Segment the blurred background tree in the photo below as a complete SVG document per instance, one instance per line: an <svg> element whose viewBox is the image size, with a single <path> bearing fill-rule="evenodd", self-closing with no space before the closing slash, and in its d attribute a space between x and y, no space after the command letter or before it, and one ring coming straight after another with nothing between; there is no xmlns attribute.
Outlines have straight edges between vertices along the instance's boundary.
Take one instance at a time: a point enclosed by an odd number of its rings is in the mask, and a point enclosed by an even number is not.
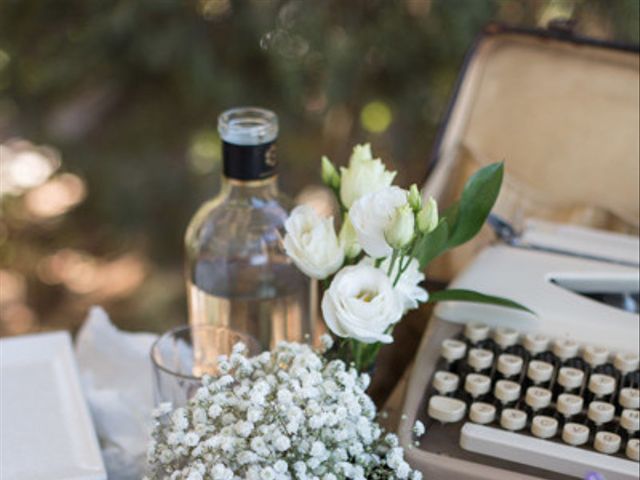
<svg viewBox="0 0 640 480"><path fill-rule="evenodd" d="M433 140L465 53L482 27L491 20L524 27L544 26L552 17L575 18L579 34L630 43L638 43L639 0L81 0L3 0L0 4L0 336L81 324L89 304L104 304L120 327L159 331L186 319L182 272L182 234L196 206L216 193L220 172L220 141L214 126L217 114L228 107L253 104L275 109L281 120L279 152L282 163L281 188L295 196L306 183L318 183L319 156L326 153L337 163L345 163L354 142L372 142L375 153L398 171L401 185L424 179Z"/></svg>

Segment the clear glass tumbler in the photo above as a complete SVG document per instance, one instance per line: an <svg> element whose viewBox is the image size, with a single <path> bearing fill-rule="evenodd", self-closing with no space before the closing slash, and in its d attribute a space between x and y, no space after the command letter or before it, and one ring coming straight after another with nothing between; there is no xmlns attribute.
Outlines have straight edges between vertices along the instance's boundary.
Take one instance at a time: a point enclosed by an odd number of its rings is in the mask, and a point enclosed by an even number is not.
<svg viewBox="0 0 640 480"><path fill-rule="evenodd" d="M182 326L172 329L161 335L151 348L151 356L154 372L154 398L156 405L166 402L171 402L174 408L184 406L201 385L202 376L206 374L214 376L218 374L217 365L219 355L230 355L234 345L240 341L247 346L248 355L252 356L260 352L259 343L252 337L228 328L209 325L199 326Z"/></svg>

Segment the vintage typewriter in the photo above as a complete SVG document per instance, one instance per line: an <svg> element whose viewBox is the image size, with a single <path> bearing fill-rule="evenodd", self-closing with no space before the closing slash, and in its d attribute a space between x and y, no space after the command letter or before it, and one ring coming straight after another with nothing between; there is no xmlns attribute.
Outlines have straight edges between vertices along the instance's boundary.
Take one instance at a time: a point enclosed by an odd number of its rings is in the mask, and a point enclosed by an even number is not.
<svg viewBox="0 0 640 480"><path fill-rule="evenodd" d="M491 26L468 56L435 149L433 167L424 189L443 205L457 196L470 172L492 160L505 158L506 173L503 189L490 222L473 245L462 247L429 270L430 278L453 276L451 288L466 288L513 299L535 311L536 315L477 303L450 302L438 305L429 321L399 404L405 416L397 429L403 445L416 444L406 452L410 462L424 472L426 478L464 480L584 479L590 472L598 472L608 480L640 478L639 412L640 392L639 348L640 338L639 302L638 179L638 50L574 37L566 30L524 31ZM425 423L427 434L417 440L411 431L415 419ZM606 230L625 230L628 235Z"/></svg>

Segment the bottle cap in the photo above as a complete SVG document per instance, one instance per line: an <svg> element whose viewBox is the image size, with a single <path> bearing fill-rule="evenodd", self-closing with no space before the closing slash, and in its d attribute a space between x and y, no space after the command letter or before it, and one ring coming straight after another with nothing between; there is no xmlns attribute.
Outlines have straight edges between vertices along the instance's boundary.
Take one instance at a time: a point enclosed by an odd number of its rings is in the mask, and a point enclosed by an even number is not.
<svg viewBox="0 0 640 480"><path fill-rule="evenodd" d="M539 438L547 439L552 437L556 435L558 428L558 421L552 417L546 416L535 416L532 421L531 427L531 431L533 435Z"/></svg>
<svg viewBox="0 0 640 480"><path fill-rule="evenodd" d="M563 428L562 437L564 442L570 445L577 446L585 444L588 440L589 436L589 429L584 425L576 423L566 423Z"/></svg>
<svg viewBox="0 0 640 480"><path fill-rule="evenodd" d="M495 418L496 412L496 407L488 403L480 402L475 402L470 406L469 416L470 420L475 423L482 424L487 424L492 422Z"/></svg>
<svg viewBox="0 0 640 480"><path fill-rule="evenodd" d="M500 425L507 430L514 431L521 430L526 426L527 418L527 414L521 410L513 409L503 409L500 420Z"/></svg>
<svg viewBox="0 0 640 480"><path fill-rule="evenodd" d="M446 339L442 342L441 351L442 357L446 359L450 363L454 361L458 360L465 357L466 351L466 344L462 341L451 339Z"/></svg>
<svg viewBox="0 0 640 480"><path fill-rule="evenodd" d="M501 354L498 358L497 366L497 370L502 374L507 377L509 377L520 374L523 364L523 359L517 355L505 354Z"/></svg>
<svg viewBox="0 0 640 480"><path fill-rule="evenodd" d="M594 448L598 451L602 453L609 454L613 454L617 452L620 448L621 444L621 437L617 434L610 432L602 431L595 434Z"/></svg>
<svg viewBox="0 0 640 480"><path fill-rule="evenodd" d="M547 351L550 340L549 336L542 334L538 334L530 333L525 335L523 344L524 344L525 349L533 355Z"/></svg>
<svg viewBox="0 0 640 480"><path fill-rule="evenodd" d="M275 142L278 132L278 119L274 112L265 109L252 107L242 107L225 111L218 117L218 130L223 143L223 172L226 177L239 180L257 180L270 177L276 173L277 161L275 154Z"/></svg>
<svg viewBox="0 0 640 480"><path fill-rule="evenodd" d="M619 397L619 404L624 408L632 409L636 409L636 410L640 408L640 389L628 388L628 387L620 390Z"/></svg>
<svg viewBox="0 0 640 480"><path fill-rule="evenodd" d="M584 378L584 372L579 369L568 367L563 367L559 370L558 377L558 383L566 390L572 390L581 386L583 382Z"/></svg>
<svg viewBox="0 0 640 480"><path fill-rule="evenodd" d="M628 432L637 432L640 428L640 414L637 410L625 409L622 413L619 420L620 426Z"/></svg>
<svg viewBox="0 0 640 480"><path fill-rule="evenodd" d="M581 412L583 407L584 402L582 397L576 395L570 394L561 394L558 396L556 408L563 416L568 417L575 415Z"/></svg>
<svg viewBox="0 0 640 480"><path fill-rule="evenodd" d="M584 360L593 368L604 364L607 362L609 355L609 351L606 347L589 345L585 347L583 354Z"/></svg>
<svg viewBox="0 0 640 480"><path fill-rule="evenodd" d="M456 391L459 385L459 376L456 374L444 371L437 371L434 375L433 382L433 386L441 395L445 395Z"/></svg>
<svg viewBox="0 0 640 480"><path fill-rule="evenodd" d="M484 370L491 367L493 362L494 355L490 350L473 348L469 351L468 358L468 363L474 370L479 371Z"/></svg>
<svg viewBox="0 0 640 480"><path fill-rule="evenodd" d="M616 382L614 378L610 376L602 374L592 374L589 380L588 388L590 392L597 396L603 396L608 395L614 392L616 386Z"/></svg>
<svg viewBox="0 0 640 480"><path fill-rule="evenodd" d="M608 403L598 401L594 401L589 404L588 410L587 417L597 425L601 425L609 422L613 420L615 412L614 406Z"/></svg>
<svg viewBox="0 0 640 480"><path fill-rule="evenodd" d="M506 380L500 380L496 382L494 390L494 396L504 404L517 400L520 396L521 390L521 386L517 383L512 381Z"/></svg>

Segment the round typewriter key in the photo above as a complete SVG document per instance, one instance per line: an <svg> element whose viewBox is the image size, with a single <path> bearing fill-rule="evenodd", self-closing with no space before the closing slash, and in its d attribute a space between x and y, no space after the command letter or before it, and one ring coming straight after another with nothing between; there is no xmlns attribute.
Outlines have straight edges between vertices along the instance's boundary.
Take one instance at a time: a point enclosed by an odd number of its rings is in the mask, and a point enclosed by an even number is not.
<svg viewBox="0 0 640 480"><path fill-rule="evenodd" d="M454 392L458 389L459 383L459 376L455 374L449 372L443 371L437 371L434 375L432 384L435 389L441 395L446 395Z"/></svg>
<svg viewBox="0 0 640 480"><path fill-rule="evenodd" d="M532 410L536 411L545 408L550 405L552 396L551 392L547 389L536 387L531 387L527 389L525 398L525 402Z"/></svg>
<svg viewBox="0 0 640 480"><path fill-rule="evenodd" d="M526 426L527 420L527 414L521 410L513 409L503 409L500 420L500 424L504 429L512 431L516 431L521 430Z"/></svg>
<svg viewBox="0 0 640 480"><path fill-rule="evenodd" d="M525 335L523 343L526 350L532 355L536 355L544 352L548 350L550 339L549 337L543 334L536 334L530 333Z"/></svg>
<svg viewBox="0 0 640 480"><path fill-rule="evenodd" d="M467 374L465 381L465 391L470 394L472 398L476 398L490 392L491 388L491 379L485 375L477 374Z"/></svg>
<svg viewBox="0 0 640 480"><path fill-rule="evenodd" d="M607 362L609 355L609 350L604 347L598 346L590 346L585 347L583 354L584 360L593 368L603 365Z"/></svg>
<svg viewBox="0 0 640 480"><path fill-rule="evenodd" d="M565 417L570 417L579 414L582 410L584 403L582 397L576 395L570 394L560 394L557 400L556 409Z"/></svg>
<svg viewBox="0 0 640 480"><path fill-rule="evenodd" d="M506 378L513 377L520 374L523 366L523 359L517 355L507 354L502 354L498 357L497 368L498 372Z"/></svg>
<svg viewBox="0 0 640 480"><path fill-rule="evenodd" d="M517 383L512 381L506 380L500 380L496 382L494 390L494 396L503 404L507 404L516 401L520 396L521 390L521 386Z"/></svg>
<svg viewBox="0 0 640 480"><path fill-rule="evenodd" d="M446 359L448 363L452 363L465 357L466 351L466 344L461 341L453 339L446 339L442 342L441 351L442 357Z"/></svg>
<svg viewBox="0 0 640 480"><path fill-rule="evenodd" d="M565 391L569 391L580 388L583 382L584 378L584 373L582 370L570 367L563 367L559 369L558 378L558 383Z"/></svg>
<svg viewBox="0 0 640 480"><path fill-rule="evenodd" d="M597 397L602 397L608 395L614 392L616 387L616 382L614 378L610 376L601 374L592 374L589 380L588 389L592 393Z"/></svg>
<svg viewBox="0 0 640 480"><path fill-rule="evenodd" d="M519 335L517 331L511 328L505 327L497 327L494 333L494 341L503 351L510 347L516 344L518 340Z"/></svg>
<svg viewBox="0 0 640 480"><path fill-rule="evenodd" d="M615 408L611 404L604 402L594 401L589 404L587 415L588 419L592 421L595 425L602 425L607 423L613 420L615 412Z"/></svg>
<svg viewBox="0 0 640 480"><path fill-rule="evenodd" d="M482 424L488 424L494 421L496 414L496 410L495 406L487 403L481 402L474 402L471 406L469 412L469 419L475 423Z"/></svg>
<svg viewBox="0 0 640 480"><path fill-rule="evenodd" d="M626 353L622 354L620 353L615 356L614 363L615 367L623 374L626 374L638 369L640 360L638 354L630 353Z"/></svg>
<svg viewBox="0 0 640 480"><path fill-rule="evenodd" d="M640 409L640 390L633 388L624 388L620 390L619 397L619 403L623 408L634 409Z"/></svg>
<svg viewBox="0 0 640 480"><path fill-rule="evenodd" d="M470 323L465 326L464 336L469 340L471 344L477 344L477 343L487 339L489 335L489 328L486 324L480 323Z"/></svg>
<svg viewBox="0 0 640 480"><path fill-rule="evenodd" d="M609 432L603 431L597 433L595 437L594 446L596 450L602 453L609 454L613 454L617 452L620 448L621 444L621 438L619 435Z"/></svg>
<svg viewBox="0 0 640 480"><path fill-rule="evenodd" d="M535 384L540 384L548 382L551 378L554 370L553 366L550 363L534 360L529 363L527 371L527 377Z"/></svg>
<svg viewBox="0 0 640 480"><path fill-rule="evenodd" d="M459 400L447 397L435 395L430 398L428 406L428 414L430 417L443 423L454 423L463 419L466 411L466 404Z"/></svg>
<svg viewBox="0 0 640 480"><path fill-rule="evenodd" d="M640 439L632 439L627 442L625 453L627 457L631 459L631 460L640 461Z"/></svg>
<svg viewBox="0 0 640 480"><path fill-rule="evenodd" d="M585 426L581 424L575 423L568 423L564 426L562 434L562 438L564 442L570 445L577 446L585 444L589 438L589 429Z"/></svg>
<svg viewBox="0 0 640 480"><path fill-rule="evenodd" d="M532 421L531 427L531 431L533 435L540 438L547 439L552 437L556 435L558 428L558 421L552 417L544 416L535 416Z"/></svg>
<svg viewBox="0 0 640 480"><path fill-rule="evenodd" d="M553 342L552 352L562 361L565 361L575 357L578 355L579 346L577 342L572 339L567 338L563 339L558 339Z"/></svg>
<svg viewBox="0 0 640 480"><path fill-rule="evenodd" d="M632 434L640 430L640 412L636 410L624 409L620 417L619 422L620 426L630 434Z"/></svg>
<svg viewBox="0 0 640 480"><path fill-rule="evenodd" d="M489 369L492 365L494 356L492 351L484 349L480 349L474 348L469 351L468 358L468 364L477 372Z"/></svg>

